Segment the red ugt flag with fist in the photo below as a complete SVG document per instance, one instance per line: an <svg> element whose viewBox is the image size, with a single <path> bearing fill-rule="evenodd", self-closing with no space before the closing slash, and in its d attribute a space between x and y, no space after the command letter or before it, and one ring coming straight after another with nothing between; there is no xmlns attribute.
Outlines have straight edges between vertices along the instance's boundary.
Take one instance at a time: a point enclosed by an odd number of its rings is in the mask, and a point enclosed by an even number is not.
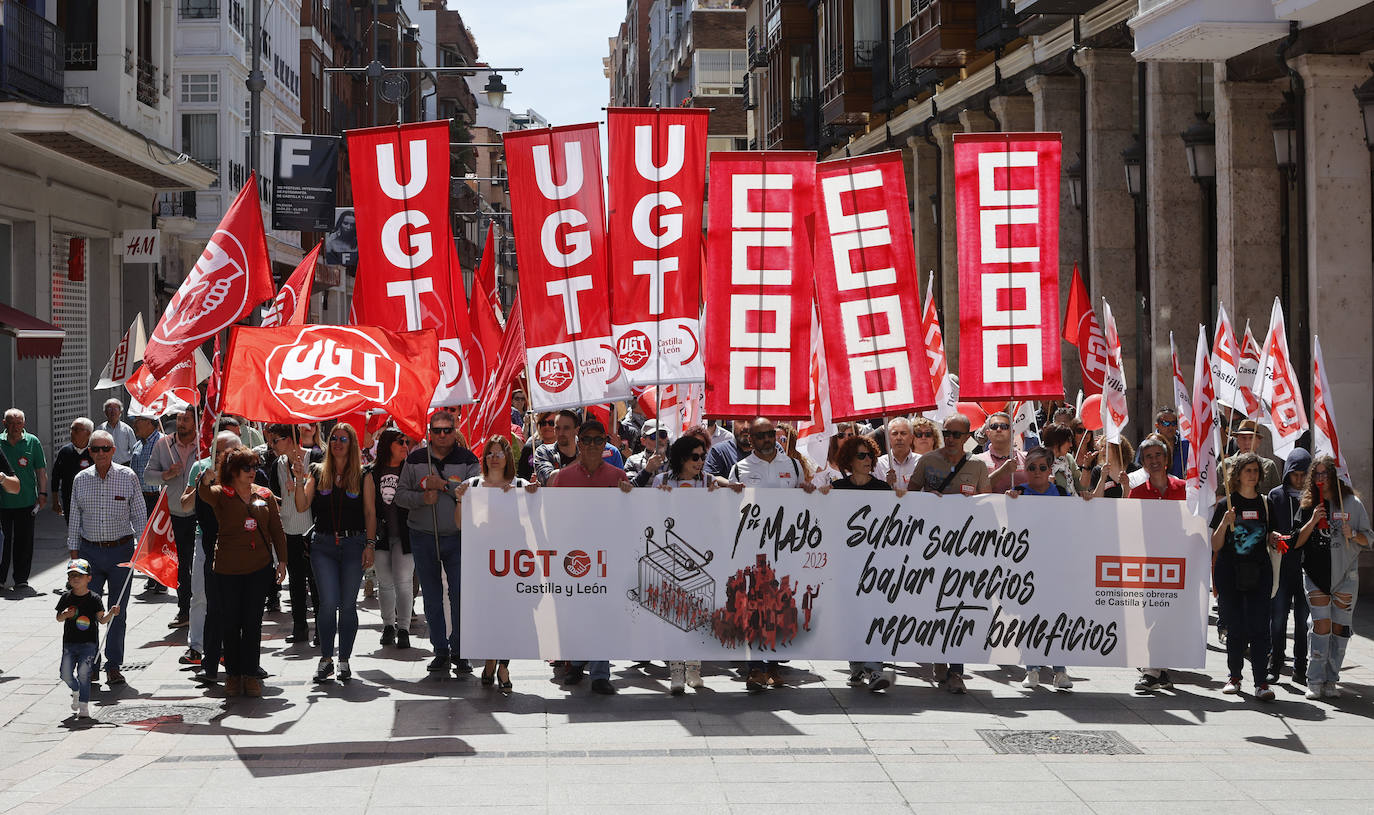
<svg viewBox="0 0 1374 815"><path fill-rule="evenodd" d="M166 587L178 589L178 556L168 508L168 490L163 490L146 526L133 560L130 564L134 569L147 575Z"/></svg>
<svg viewBox="0 0 1374 815"><path fill-rule="evenodd" d="M273 297L274 290L257 189L256 174L252 174L211 236L201 256L170 302L148 341L144 356L144 365L155 378L162 378L178 363L188 358L199 344L247 315L259 304Z"/></svg>

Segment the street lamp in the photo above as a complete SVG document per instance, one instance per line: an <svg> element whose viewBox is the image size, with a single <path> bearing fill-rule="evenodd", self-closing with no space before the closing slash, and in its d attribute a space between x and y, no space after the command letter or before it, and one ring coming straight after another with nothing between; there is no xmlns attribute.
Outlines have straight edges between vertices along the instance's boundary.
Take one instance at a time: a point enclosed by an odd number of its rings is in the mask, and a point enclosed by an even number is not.
<svg viewBox="0 0 1374 815"><path fill-rule="evenodd" d="M484 89L489 105L496 108L501 108L503 105L504 97L508 90L499 73L492 73L489 77Z"/></svg>
<svg viewBox="0 0 1374 815"><path fill-rule="evenodd" d="M1208 113L1198 110L1194 123L1179 135L1185 144L1189 173L1193 180L1200 183L1216 178L1215 126L1208 121Z"/></svg>
<svg viewBox="0 0 1374 815"><path fill-rule="evenodd" d="M1362 119L1364 127L1365 139L1368 148L1374 151L1374 77L1372 77L1353 91L1356 98L1361 108ZM1371 69L1374 70L1374 63L1371 63Z"/></svg>
<svg viewBox="0 0 1374 815"><path fill-rule="evenodd" d="M1277 165L1279 169L1290 173L1295 169L1297 161L1296 150L1297 121L1292 102L1292 93L1284 92L1284 102L1269 116L1273 138Z"/></svg>
<svg viewBox="0 0 1374 815"><path fill-rule="evenodd" d="M1070 198L1073 208L1081 210L1083 203L1083 184L1084 168L1081 153L1064 169L1069 181Z"/></svg>
<svg viewBox="0 0 1374 815"><path fill-rule="evenodd" d="M1134 198L1138 198L1142 190L1142 176L1144 153L1144 149L1137 134L1133 136L1133 142L1127 149L1123 150L1121 155L1125 166L1128 193Z"/></svg>
<svg viewBox="0 0 1374 815"><path fill-rule="evenodd" d="M940 200L938 194L932 193L929 197L933 223L937 229L940 227L940 208Z"/></svg>

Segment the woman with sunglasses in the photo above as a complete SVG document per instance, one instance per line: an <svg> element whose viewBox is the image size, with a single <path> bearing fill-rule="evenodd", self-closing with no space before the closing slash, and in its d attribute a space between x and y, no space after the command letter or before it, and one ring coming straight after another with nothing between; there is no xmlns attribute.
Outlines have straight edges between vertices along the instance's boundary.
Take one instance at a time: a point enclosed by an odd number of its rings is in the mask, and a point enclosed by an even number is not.
<svg viewBox="0 0 1374 815"><path fill-rule="evenodd" d="M933 451L943 445L939 427L933 420L923 416L919 416L911 420L912 428L912 450L915 455L922 456Z"/></svg>
<svg viewBox="0 0 1374 815"><path fill-rule="evenodd" d="M1266 500L1258 491L1262 470L1258 457L1251 452L1237 455L1227 478L1227 497L1217 505L1210 522L1212 550L1215 554L1213 577L1218 596L1219 609L1228 626L1227 648L1228 678L1221 693L1231 695L1240 693L1247 650L1252 669L1256 698L1270 702L1276 696L1267 683L1270 643L1270 598L1272 591L1272 568L1269 550L1275 545L1277 536Z"/></svg>
<svg viewBox="0 0 1374 815"><path fill-rule="evenodd" d="M350 660L358 627L357 598L364 571L373 566L375 543L367 532L376 528L374 489L370 480L365 484L362 472L361 453L355 428L341 421L329 432L327 453L322 464L311 466L295 496L298 510L310 509L314 520L314 533L311 546L311 563L320 601L316 624L321 654L315 677L316 682L326 681L335 672L334 657L336 634L338 638L338 678L343 681L351 678Z"/></svg>
<svg viewBox="0 0 1374 815"><path fill-rule="evenodd" d="M820 468L813 474L812 481L817 487L827 486L843 475L837 464L837 456L839 449L843 442L856 435L854 422L840 422L836 424L836 433L829 439L825 466Z"/></svg>
<svg viewBox="0 0 1374 815"><path fill-rule="evenodd" d="M371 491L374 510L368 517L367 539L375 542L375 572L377 576L380 613L383 621L382 646L395 646L399 649L409 649L409 629L413 612L414 564L406 521L409 511L393 503L401 470L413 444L405 435L395 428L387 428L378 435L375 461L364 473L364 489Z"/></svg>
<svg viewBox="0 0 1374 815"><path fill-rule="evenodd" d="M1051 480L1051 472L1054 464L1051 452L1043 446L1026 451L1024 469L1027 482L1004 491L1009 498L1017 498L1022 495L1037 496L1053 496L1066 497L1073 494ZM1072 688L1073 684L1067 672L1066 666L1054 665L1053 687L1058 690L1067 690ZM1023 688L1033 689L1039 686L1043 665L1027 665L1025 676L1021 684Z"/></svg>
<svg viewBox="0 0 1374 815"><path fill-rule="evenodd" d="M713 490L729 483L724 479L704 473L704 461L708 446L699 434L690 432L674 441L668 450L667 463L663 470L654 477L652 485L666 491L676 488L698 488ZM704 686L700 660L673 660L668 662L670 678L670 694L682 695L688 686L698 690Z"/></svg>
<svg viewBox="0 0 1374 815"><path fill-rule="evenodd" d="M542 445L557 443L557 437L555 425L557 414L553 412L540 412L535 420L533 431L529 436L530 440L524 444L520 452L516 470L517 476L528 481L534 479L534 451Z"/></svg>
<svg viewBox="0 0 1374 815"><path fill-rule="evenodd" d="M879 450L875 441L870 437L860 435L847 438L840 446L835 458L838 467L844 476L830 482L829 487L834 490L862 490L893 491L893 486L886 481L875 476L874 471L879 455ZM850 660L849 665L850 675L847 683L852 687L867 687L870 692L880 692L891 686L895 677L895 670L886 668L881 661L860 661ZM906 491L898 488L899 496Z"/></svg>
<svg viewBox="0 0 1374 815"><path fill-rule="evenodd" d="M481 451L480 474L465 481L455 488L455 524L461 528L461 514L464 495L470 488L494 488L508 491L521 487L530 493L537 492L538 484L518 476L512 446L506 436L492 436L486 440ZM509 659L486 659L480 678L482 686L491 686L495 681L503 694L509 694L513 687L509 673Z"/></svg>
<svg viewBox="0 0 1374 815"><path fill-rule="evenodd" d="M1359 588L1359 562L1361 550L1368 548L1374 536L1367 511L1358 495L1338 477L1336 463L1330 455L1315 457L1309 467L1300 504L1298 520L1301 525L1293 539L1293 546L1302 550L1304 579L1311 615L1306 699L1337 698L1341 695L1338 684L1345 654L1352 632L1353 609Z"/></svg>
<svg viewBox="0 0 1374 815"><path fill-rule="evenodd" d="M197 495L212 511L219 530L214 545L212 575L226 671L225 696L262 697L262 684L259 676L262 622L267 594L274 581L279 584L286 574L287 554L286 541L276 499L268 489L254 484L259 461L257 455L242 445L227 449L219 458L217 470L207 467L198 480ZM217 666L207 664L207 673Z"/></svg>

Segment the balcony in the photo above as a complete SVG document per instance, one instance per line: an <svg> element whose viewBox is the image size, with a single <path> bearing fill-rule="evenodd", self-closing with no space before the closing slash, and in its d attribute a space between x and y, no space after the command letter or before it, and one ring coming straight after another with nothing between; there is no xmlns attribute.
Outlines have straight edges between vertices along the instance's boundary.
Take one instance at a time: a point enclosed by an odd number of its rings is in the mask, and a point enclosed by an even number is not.
<svg viewBox="0 0 1374 815"><path fill-rule="evenodd" d="M157 107L159 99L157 83L157 68L149 61L138 59L136 69L136 97L139 102L150 107Z"/></svg>
<svg viewBox="0 0 1374 815"><path fill-rule="evenodd" d="M39 102L60 104L63 100L65 46L62 31L41 16L15 2L4 3L3 30L0 30L0 92Z"/></svg>
<svg viewBox="0 0 1374 815"><path fill-rule="evenodd" d="M1015 11L1020 18L1030 14L1061 14L1070 15L1087 13L1096 7L1103 4L1106 0L1017 0Z"/></svg>
<svg viewBox="0 0 1374 815"><path fill-rule="evenodd" d="M1127 22L1135 37L1134 57L1139 61L1217 61L1227 59L1288 35L1289 23L1275 18L1275 4L1270 0L1140 0L1137 14Z"/></svg>
<svg viewBox="0 0 1374 815"><path fill-rule="evenodd" d="M821 93L821 119L827 124L861 124L866 122L874 100L874 80L872 68L876 55L881 55L881 61L887 61L882 43L869 41L849 41L832 47L825 60Z"/></svg>
<svg viewBox="0 0 1374 815"><path fill-rule="evenodd" d="M976 0L976 37L975 44L977 49L983 51L994 51L1007 45L1016 40L1020 36L1015 23L1016 14L1012 7L1011 0Z"/></svg>
<svg viewBox="0 0 1374 815"><path fill-rule="evenodd" d="M965 65L970 55L976 51L976 0L912 0L912 41L910 49L910 63L913 68L959 68Z"/></svg>
<svg viewBox="0 0 1374 815"><path fill-rule="evenodd" d="M178 18L183 19L199 20L214 19L219 18L219 0L178 0Z"/></svg>
<svg viewBox="0 0 1374 815"><path fill-rule="evenodd" d="M746 38L746 44L748 56L748 63L749 67L761 67L767 65L767 53L762 49L758 33L757 28L751 27L748 31Z"/></svg>
<svg viewBox="0 0 1374 815"><path fill-rule="evenodd" d="M196 220L196 203L197 199L196 192L192 190L175 192L160 193L157 198L157 215L161 218L169 218L178 217Z"/></svg>
<svg viewBox="0 0 1374 815"><path fill-rule="evenodd" d="M67 42L65 48L65 71L92 71L97 70L97 42Z"/></svg>

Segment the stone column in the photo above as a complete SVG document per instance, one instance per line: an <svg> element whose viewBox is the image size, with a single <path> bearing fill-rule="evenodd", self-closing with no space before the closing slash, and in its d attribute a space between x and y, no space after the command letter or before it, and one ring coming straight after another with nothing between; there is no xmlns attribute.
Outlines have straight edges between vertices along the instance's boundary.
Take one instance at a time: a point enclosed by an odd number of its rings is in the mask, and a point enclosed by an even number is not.
<svg viewBox="0 0 1374 815"><path fill-rule="evenodd" d="M1268 116L1280 106L1287 79L1279 83L1234 82L1226 80L1224 63L1216 64L1215 103L1217 166L1218 284L1220 300L1225 303L1240 342L1247 319L1260 342L1268 322L1273 297L1281 291L1281 272L1279 187L1288 180L1278 171ZM1177 339L1181 342L1192 333L1185 330Z"/></svg>
<svg viewBox="0 0 1374 815"><path fill-rule="evenodd" d="M1134 382L1137 354L1135 342L1137 327L1135 302L1135 203L1127 191L1122 152L1133 143L1136 124L1132 101L1138 66L1128 51L1116 49L1086 49L1075 54L1075 62L1083 72L1087 90L1087 142L1084 148L1084 183L1089 214L1086 254L1089 261L1085 276L1094 308L1100 316L1103 297L1111 304L1123 345L1123 361L1129 382Z"/></svg>
<svg viewBox="0 0 1374 815"><path fill-rule="evenodd" d="M1142 362L1151 366L1153 389L1135 402L1148 412L1153 405L1173 402L1168 337L1172 329L1179 343L1195 349L1198 324L1208 322L1213 307L1206 286L1206 258L1203 246L1208 215L1203 208L1204 192L1189 176L1185 148L1179 135L1194 122L1198 104L1199 64L1150 63L1148 73L1146 103L1147 130L1146 147L1147 222L1149 247L1151 358ZM1148 418L1141 415L1137 428L1147 427Z"/></svg>
<svg viewBox="0 0 1374 815"><path fill-rule="evenodd" d="M1304 80L1306 101L1301 115L1306 134L1306 175L1310 332L1290 334L1295 345L1311 340L1305 333L1315 333L1321 340L1328 381L1333 393L1340 443L1357 490L1367 497L1374 491L1372 484L1370 381L1374 373L1370 349L1374 348L1371 319L1374 308L1374 272L1371 268L1371 211L1370 168L1359 108L1350 90L1370 77L1367 61L1356 56L1301 55L1291 63ZM1310 357L1294 346L1294 358ZM1287 315L1290 325L1296 322L1294 315ZM1299 370L1305 379L1311 372Z"/></svg>
<svg viewBox="0 0 1374 815"><path fill-rule="evenodd" d="M959 132L990 132L994 124L981 110L973 111L966 110L959 113L960 124L937 124L932 129L942 156L941 222L942 280L936 282L943 296L943 308L940 315L947 360L952 373L958 371L959 325L959 301L957 235L955 207L955 165L953 151L953 135Z"/></svg>
<svg viewBox="0 0 1374 815"><path fill-rule="evenodd" d="M1021 94L994 97L988 104L994 115L998 118L1003 132L1031 132L1035 125L1035 104L1031 95Z"/></svg>
<svg viewBox="0 0 1374 815"><path fill-rule="evenodd" d="M908 178L908 192L912 205L912 226L916 267L920 277L920 296L924 298L926 278L935 270L940 251L940 242L931 206L931 196L935 193L937 148L930 145L920 136L907 137L905 155L910 155L910 172Z"/></svg>
<svg viewBox="0 0 1374 815"><path fill-rule="evenodd" d="M1067 170L1082 154L1080 123L1079 82L1074 76L1038 75L1029 78L1025 84L1032 97L1034 119L1032 127L1036 132L1059 132L1062 136L1062 169ZM1081 212L1073 207L1068 176L1061 172L1059 248L1059 316L1065 314L1074 265L1083 257L1083 234ZM1063 359L1063 377L1066 395L1071 399L1081 387L1081 375L1075 349L1061 344Z"/></svg>

